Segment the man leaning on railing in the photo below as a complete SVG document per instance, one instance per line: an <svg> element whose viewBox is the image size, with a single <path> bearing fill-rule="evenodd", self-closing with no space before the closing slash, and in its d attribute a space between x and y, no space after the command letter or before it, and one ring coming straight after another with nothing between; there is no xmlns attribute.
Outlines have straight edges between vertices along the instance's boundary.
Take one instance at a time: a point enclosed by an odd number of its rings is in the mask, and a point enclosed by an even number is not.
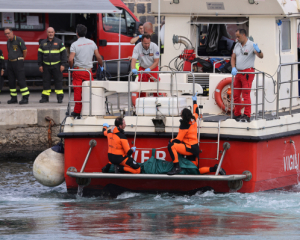
<svg viewBox="0 0 300 240"><path fill-rule="evenodd" d="M144 34L142 37L142 42L136 45L133 51L131 66L133 74L137 74L138 70L136 68L136 62L138 59L140 64L139 71L143 71L146 73L140 74L139 75L139 81L146 82L150 81L151 82L158 81L158 74L156 73L151 73L151 71L159 71L158 67L159 59L160 55L158 47L155 43L151 42L151 36L148 34ZM146 95L145 93L141 93L141 97L145 97ZM153 96L157 96L157 94L153 94Z"/></svg>
<svg viewBox="0 0 300 240"><path fill-rule="evenodd" d="M238 41L234 48L231 60L232 70L231 74L235 76L234 85L234 104L238 104L238 105L235 105L234 114L233 118L237 121L244 120L250 123L251 111L251 102L250 93L254 76L254 74L242 74L242 72L255 72L254 65L255 55L260 58L263 58L263 54L259 48L257 44L254 43L247 38L247 34L245 29L238 29L235 34ZM244 106L240 105L242 103L241 98L241 93L244 100L244 104L248 104L250 105L245 105L244 113L243 117L241 114L241 110Z"/></svg>

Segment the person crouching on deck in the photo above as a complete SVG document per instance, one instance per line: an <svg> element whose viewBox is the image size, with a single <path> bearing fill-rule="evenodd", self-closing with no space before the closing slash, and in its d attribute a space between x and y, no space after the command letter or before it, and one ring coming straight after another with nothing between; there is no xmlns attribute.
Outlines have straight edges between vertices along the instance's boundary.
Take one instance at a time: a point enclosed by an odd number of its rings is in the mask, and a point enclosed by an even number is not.
<svg viewBox="0 0 300 240"><path fill-rule="evenodd" d="M126 126L125 120L121 117L117 117L115 121L115 125L112 129L108 130L109 126L106 122L103 125L103 134L107 137L108 141L108 158L110 162L102 170L102 172L108 172L111 163L115 165L115 173L126 172L135 174L139 174L141 171L140 167L134 160L131 156L134 151L135 153L136 147L130 148L128 141L124 133L124 130Z"/></svg>
<svg viewBox="0 0 300 240"><path fill-rule="evenodd" d="M199 146L197 136L197 120L199 116L199 113L197 105L197 93L192 97L193 103L193 114L190 110L186 108L182 110L179 131L177 136L175 139L171 139L168 148L171 158L174 164L173 169L166 174L173 175L181 173L181 168L179 164L178 153L186 157L190 160L198 167ZM210 172L216 172L218 164L213 167L203 167L199 169L201 175ZM224 175L226 174L224 170L220 168L220 174Z"/></svg>

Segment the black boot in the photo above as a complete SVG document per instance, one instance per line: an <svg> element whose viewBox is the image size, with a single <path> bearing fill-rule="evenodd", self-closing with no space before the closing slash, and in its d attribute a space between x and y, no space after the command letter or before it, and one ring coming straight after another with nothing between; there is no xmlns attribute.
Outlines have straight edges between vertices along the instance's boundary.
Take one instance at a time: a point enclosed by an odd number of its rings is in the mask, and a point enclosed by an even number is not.
<svg viewBox="0 0 300 240"><path fill-rule="evenodd" d="M29 100L28 102L29 98L29 93L28 95L22 96L22 100L18 102L20 103L18 104L22 104L20 105L24 104L28 104Z"/></svg>
<svg viewBox="0 0 300 240"><path fill-rule="evenodd" d="M181 167L179 165L179 161L178 163L174 163L174 165L173 169L169 172L166 174L171 175L179 174L181 171Z"/></svg>
<svg viewBox="0 0 300 240"><path fill-rule="evenodd" d="M64 95L62 94L58 94L57 97L58 103L62 103L63 101Z"/></svg>
<svg viewBox="0 0 300 240"><path fill-rule="evenodd" d="M80 119L80 113L71 112L71 116L74 117L75 120L76 118L79 119Z"/></svg>
<svg viewBox="0 0 300 240"><path fill-rule="evenodd" d="M49 96L42 94L41 97L42 95L41 101L40 99L39 103L45 103L49 102Z"/></svg>
<svg viewBox="0 0 300 240"><path fill-rule="evenodd" d="M210 172L216 172L217 170L218 164L215 164L215 166L210 168ZM219 173L221 175L226 175L226 171L224 169L220 168Z"/></svg>
<svg viewBox="0 0 300 240"><path fill-rule="evenodd" d="M6 102L9 104L13 104L18 103L17 96L11 96L11 99Z"/></svg>
<svg viewBox="0 0 300 240"><path fill-rule="evenodd" d="M112 165L108 163L105 167L102 168L102 172L104 173L108 173L111 166Z"/></svg>

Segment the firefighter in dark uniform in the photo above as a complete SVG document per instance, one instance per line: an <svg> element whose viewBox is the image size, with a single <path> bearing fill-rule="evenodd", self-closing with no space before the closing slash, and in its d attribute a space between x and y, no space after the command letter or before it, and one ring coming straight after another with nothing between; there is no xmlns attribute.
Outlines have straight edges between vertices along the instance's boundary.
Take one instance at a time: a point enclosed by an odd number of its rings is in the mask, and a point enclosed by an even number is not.
<svg viewBox="0 0 300 240"><path fill-rule="evenodd" d="M5 65L4 58L1 48L0 51L0 69L1 73L0 78L0 92L2 91L3 83L3 77L2 77L4 73Z"/></svg>
<svg viewBox="0 0 300 240"><path fill-rule="evenodd" d="M28 101L30 93L27 87L26 82L25 75L24 60L27 54L27 49L25 43L23 39L14 35L11 28L5 28L4 33L8 39L7 43L8 59L7 71L10 91L11 99L7 103L9 104L18 103L17 97L16 80L17 78L20 89L22 95L22 99L18 104L28 104Z"/></svg>
<svg viewBox="0 0 300 240"><path fill-rule="evenodd" d="M43 103L49 102L49 98L51 91L51 77L53 76L55 83L55 92L57 96L58 103L62 103L64 95L62 85L63 76L62 72L65 68L64 66L67 62L67 53L63 41L55 37L54 38L55 33L54 29L50 26L47 30L47 39L41 41L40 46L38 50L38 61L39 69L43 74L43 86L42 99L38 102Z"/></svg>

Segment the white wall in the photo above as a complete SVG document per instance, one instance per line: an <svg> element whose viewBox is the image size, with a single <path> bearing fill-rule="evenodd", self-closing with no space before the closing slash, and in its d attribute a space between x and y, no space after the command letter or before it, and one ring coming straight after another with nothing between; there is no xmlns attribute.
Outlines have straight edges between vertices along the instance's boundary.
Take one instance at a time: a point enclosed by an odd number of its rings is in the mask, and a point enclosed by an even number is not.
<svg viewBox="0 0 300 240"><path fill-rule="evenodd" d="M172 39L174 34L177 35L186 37L190 40L191 30L190 25L188 22L190 21L190 17L171 17L167 16L165 19L165 37L164 50L164 54L162 54L161 61L161 66L168 65L171 60L175 57L181 54L181 52L185 49L184 45L177 44L173 46L173 42ZM167 70L165 67L163 70Z"/></svg>

